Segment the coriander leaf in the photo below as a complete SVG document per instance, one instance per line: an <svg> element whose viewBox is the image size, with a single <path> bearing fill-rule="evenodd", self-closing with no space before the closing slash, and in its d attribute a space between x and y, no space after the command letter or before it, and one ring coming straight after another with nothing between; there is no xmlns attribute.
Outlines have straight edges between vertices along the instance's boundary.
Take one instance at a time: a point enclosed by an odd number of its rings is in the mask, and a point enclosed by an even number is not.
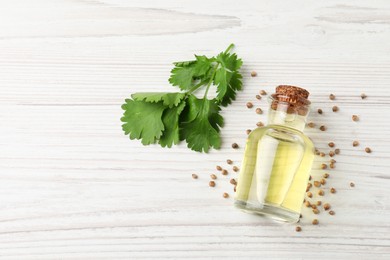
<svg viewBox="0 0 390 260"><path fill-rule="evenodd" d="M223 125L223 118L219 114L220 109L214 100L204 99L197 99L194 95L190 95L187 101L188 111L188 116L181 125L182 139L186 140L190 149L200 152L204 151L207 153L211 147L219 149L221 144L221 139L219 133L219 127Z"/></svg>
<svg viewBox="0 0 390 260"><path fill-rule="evenodd" d="M122 122L126 122L121 126L126 135L129 134L130 139L142 139L141 143L145 145L155 143L157 139L161 136L164 129L164 125L161 118L164 110L166 108L161 102L157 103L149 103L141 101L135 101L130 99L126 99L126 103L122 105L122 109L125 110L124 115L121 119Z"/></svg>
<svg viewBox="0 0 390 260"><path fill-rule="evenodd" d="M142 93L136 93L131 95L131 97L136 101L156 102L155 103L162 101L164 105L169 107L170 108L174 107L172 106L177 106L183 99L185 97L185 93L176 93L156 92L149 92L145 93L140 92Z"/></svg>
<svg viewBox="0 0 390 260"><path fill-rule="evenodd" d="M179 117L181 113L186 105L187 104L183 101L177 106L170 109L166 109L163 114L162 117L162 122L163 120L165 130L164 130L162 135L159 141L162 147L172 147L172 144L178 144L180 140L179 135Z"/></svg>
<svg viewBox="0 0 390 260"><path fill-rule="evenodd" d="M242 77L238 70L241 67L242 63L241 59L238 59L236 54L230 54L225 52L221 52L216 58L216 62L218 62L218 67L216 71L214 81L214 85L217 85L217 98L224 107L231 103L231 101L235 99L236 90L241 90L242 86L241 79Z"/></svg>
<svg viewBox="0 0 390 260"><path fill-rule="evenodd" d="M207 73L211 67L211 61L205 56L196 56L196 60L192 61L182 62L178 62L174 63L175 67L171 71L171 75L168 81L174 86L178 86L182 90L188 90L195 85L197 79L202 79Z"/></svg>

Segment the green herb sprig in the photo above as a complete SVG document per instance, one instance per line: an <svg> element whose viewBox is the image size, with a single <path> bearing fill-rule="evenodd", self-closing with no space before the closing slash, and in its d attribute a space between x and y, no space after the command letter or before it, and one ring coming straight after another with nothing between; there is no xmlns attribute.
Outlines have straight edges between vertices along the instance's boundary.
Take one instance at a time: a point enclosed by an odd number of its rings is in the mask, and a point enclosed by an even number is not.
<svg viewBox="0 0 390 260"><path fill-rule="evenodd" d="M226 107L235 99L237 91L242 89L242 76L239 71L243 61L234 54L229 53L234 46L232 43L225 51L220 53L215 57L195 56L195 60L180 62L175 62L169 80L172 85L180 88L181 92L160 92L138 93L132 94L130 99L126 99L122 107L124 114L121 119L123 131L132 139L139 139L145 145L158 143L163 147L171 147L184 139L187 143L189 148L195 151L207 153L211 147L219 149L221 145L220 129L223 125L223 118L219 113L222 106ZM208 99L208 92L212 86L216 86L216 98ZM193 93L204 88L203 98L196 97Z"/></svg>

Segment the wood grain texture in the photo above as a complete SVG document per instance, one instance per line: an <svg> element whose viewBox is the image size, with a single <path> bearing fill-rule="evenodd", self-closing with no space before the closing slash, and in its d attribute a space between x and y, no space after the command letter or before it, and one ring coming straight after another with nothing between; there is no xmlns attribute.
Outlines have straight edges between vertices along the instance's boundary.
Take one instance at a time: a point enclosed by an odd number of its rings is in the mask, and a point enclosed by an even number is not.
<svg viewBox="0 0 390 260"><path fill-rule="evenodd" d="M390 152L390 88L390 3L386 1L243 1L113 0L98 1L56 0L18 1L0 0L0 259L94 259L191 258L236 259L241 258L312 259L390 259ZM234 210L231 199L222 199L222 192L233 194L229 179L235 175L231 170L227 177L220 176L214 189L208 187L209 174L214 173L215 165L228 166L225 162L229 157L239 166L246 137L245 130L266 119L245 108L245 103L251 100L266 111L266 100L256 102L254 97L261 88L271 92L277 84L297 84L311 91L313 111L309 119L318 125L325 124L329 130L307 129L307 133L321 150L328 151L327 143L333 140L341 151L325 192L333 186L338 192L323 199L331 203L337 215L319 214L320 225L312 227L310 211L303 209L302 232L296 234L294 225L279 224ZM163 149L157 146L142 146L138 141L131 141L121 132L121 104L130 93L141 91L173 91L167 81L172 61L190 59L194 53L212 55L225 49L233 41L236 45L236 51L243 60L244 88L232 105L222 111L226 121L222 132L223 144L221 150L205 154L193 153L182 144L171 149ZM312 176L319 176L321 159L316 159ZM360 122L351 122L352 113L360 116ZM335 103L341 108L337 114L330 111ZM241 145L237 151L230 148L232 141ZM372 155L362 152L367 145L373 149ZM256 70L259 77L249 78L250 70ZM354 148L351 144L356 138L362 145ZM333 92L337 98L332 102L326 97ZM363 91L369 96L365 101L359 97ZM314 112L319 107L325 111L322 116ZM192 172L200 175L198 180L191 179ZM351 180L356 184L355 188L348 187Z"/></svg>

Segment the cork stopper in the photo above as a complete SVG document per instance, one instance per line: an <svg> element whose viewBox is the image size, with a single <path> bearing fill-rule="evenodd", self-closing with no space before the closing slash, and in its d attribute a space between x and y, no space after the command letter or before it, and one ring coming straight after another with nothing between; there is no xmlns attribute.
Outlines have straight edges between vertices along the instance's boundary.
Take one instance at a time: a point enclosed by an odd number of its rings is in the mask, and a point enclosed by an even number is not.
<svg viewBox="0 0 390 260"><path fill-rule="evenodd" d="M302 88L296 86L284 85L279 85L276 89L276 93L271 96L272 100L271 109L277 110L280 103L287 104L287 113L297 113L302 116L306 116L309 110L310 101L308 100L309 92Z"/></svg>

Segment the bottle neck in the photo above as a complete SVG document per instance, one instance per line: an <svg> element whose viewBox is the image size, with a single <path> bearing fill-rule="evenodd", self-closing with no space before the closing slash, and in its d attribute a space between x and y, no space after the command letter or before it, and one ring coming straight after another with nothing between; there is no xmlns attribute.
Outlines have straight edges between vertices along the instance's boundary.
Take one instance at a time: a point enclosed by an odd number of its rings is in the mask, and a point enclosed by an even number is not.
<svg viewBox="0 0 390 260"><path fill-rule="evenodd" d="M299 131L303 132L304 128L305 128L307 115L304 116L294 113L291 114L284 111L269 109L268 118L268 125L272 124L284 126L295 129Z"/></svg>

